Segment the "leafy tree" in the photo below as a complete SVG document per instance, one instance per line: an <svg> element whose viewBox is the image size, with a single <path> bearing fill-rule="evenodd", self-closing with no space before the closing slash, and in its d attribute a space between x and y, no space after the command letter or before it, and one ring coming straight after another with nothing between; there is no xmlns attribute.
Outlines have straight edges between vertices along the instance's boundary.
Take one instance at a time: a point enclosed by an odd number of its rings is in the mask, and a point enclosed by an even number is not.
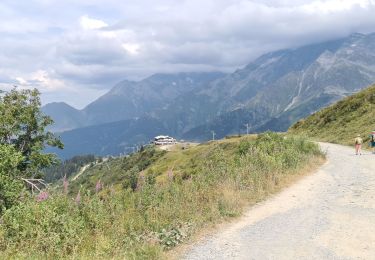
<svg viewBox="0 0 375 260"><path fill-rule="evenodd" d="M41 173L40 169L54 164L58 160L54 154L46 154L42 152L47 145L63 148L62 142L50 132L46 131L46 127L54 122L51 118L42 114L41 109L40 94L38 90L20 90L14 89L0 97L0 213L4 208L8 208L16 203L24 186L21 178L32 178L39 177Z"/></svg>
<svg viewBox="0 0 375 260"><path fill-rule="evenodd" d="M18 90L15 88L2 97L0 97L0 144L7 145L12 145L23 157L22 161L18 164L17 168L24 176L31 177L35 177L41 168L48 167L56 162L56 156L53 154L45 154L43 151L46 145L63 148L63 145L59 139L55 137L53 133L46 131L46 127L52 124L53 120L49 116L43 115L40 108L41 104L39 91L37 89L29 90Z"/></svg>
<svg viewBox="0 0 375 260"><path fill-rule="evenodd" d="M23 184L21 180L17 178L19 171L17 168L18 164L23 160L21 153L17 151L12 145L6 145L0 144L0 215L4 208L8 208L17 202L20 193L23 188Z"/></svg>

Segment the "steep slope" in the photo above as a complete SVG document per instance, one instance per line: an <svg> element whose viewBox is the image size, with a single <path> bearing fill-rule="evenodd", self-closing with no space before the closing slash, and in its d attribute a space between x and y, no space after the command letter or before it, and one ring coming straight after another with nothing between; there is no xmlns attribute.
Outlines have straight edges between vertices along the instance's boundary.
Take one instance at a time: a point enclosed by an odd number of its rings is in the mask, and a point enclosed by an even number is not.
<svg viewBox="0 0 375 260"><path fill-rule="evenodd" d="M84 125L82 112L74 108L63 102L53 102L55 103L50 103L42 107L43 113L52 117L54 121L54 123L50 128L51 131L57 132L69 130L80 127Z"/></svg>
<svg viewBox="0 0 375 260"><path fill-rule="evenodd" d="M167 74L156 74L141 81L137 82L123 81L118 84L106 94L90 104L82 111L86 117L87 123L89 125L111 122L144 116L148 114L152 114L155 110L160 109L166 106L177 97L195 89L199 89L212 80L222 77L225 74L218 72L210 73L189 73Z"/></svg>
<svg viewBox="0 0 375 260"><path fill-rule="evenodd" d="M118 188L131 188L135 190L137 187L137 181L150 180L149 178L154 178L154 182L161 184L168 183L172 178L177 181L186 181L195 175L199 174L206 165L207 161L213 161L220 151L228 162L235 160L235 158L250 152L250 146L258 147L262 146L262 143L268 143L270 147L262 147L261 150L271 150L279 148L290 150L284 146L287 142L295 147L299 144L317 155L319 154L318 148L311 143L306 142L298 138L289 137L284 141L282 136L272 133L268 133L258 136L249 136L238 138L234 138L224 139L197 145L191 145L183 144L175 145L171 151L164 151L153 145L146 147L141 151L133 153L128 156L109 159L100 163L94 164L86 169L80 176L70 183L70 189L72 194L76 194L80 188L90 189L94 191L95 185L98 180L108 185L113 185ZM290 154L282 154L289 159L293 156ZM254 151L254 156L259 156Z"/></svg>
<svg viewBox="0 0 375 260"><path fill-rule="evenodd" d="M289 50L278 51L264 55L260 57L246 67L224 77L211 82L204 89L183 95L178 98L167 107L161 117L167 121L175 122L173 129L177 129L177 133L186 132L183 138L192 138L200 140L208 140L203 137L211 135L207 129L214 130L220 134L220 137L239 131L239 126L249 122L252 126L258 126L270 119L273 115L269 110L273 110L272 106L277 105L282 101L278 92L270 92L266 91L271 85L297 70L303 70L316 60L319 55L326 50L335 50L342 44L342 40L332 42L303 47L293 51ZM267 93L276 99L280 97L280 100L264 104L261 97L262 93Z"/></svg>
<svg viewBox="0 0 375 260"><path fill-rule="evenodd" d="M85 126L96 125L129 119L132 119L155 114L155 111L162 111L176 98L187 93L201 89L209 82L224 76L226 74L219 72L193 72L189 73L163 74L156 74L137 82L124 80L116 85L107 93L91 103L83 109L78 111L64 103L54 103L48 104L42 109L46 114L51 116L56 122L52 130L57 131L63 131Z"/></svg>
<svg viewBox="0 0 375 260"><path fill-rule="evenodd" d="M333 105L321 110L306 118L299 121L290 128L289 132L296 134L306 135L314 138L318 140L348 145L352 145L356 134L361 134L365 141L369 140L369 134L375 127L374 123L375 113L375 85L370 87L340 101Z"/></svg>
<svg viewBox="0 0 375 260"><path fill-rule="evenodd" d="M346 96L350 95L375 82L375 34L364 35L360 34L354 34L347 38L334 41L306 46L292 50L279 51L262 56L243 70L236 72L225 79L239 74L248 76L249 81L244 80L244 77L237 76L239 84L232 82L231 86L237 87L228 88L226 93L229 98L226 102L229 110L221 114L206 125L190 130L189 134L194 133L198 136L206 135L199 129L221 131L215 127L219 125L234 125L232 129L228 128L225 134L236 133L239 125L250 123L253 131L270 130L284 131L295 121ZM232 114L241 114L246 115L248 112L248 116L241 117L238 124L233 124ZM210 92L219 92L217 86L226 84L216 82ZM244 90L253 94L244 99ZM240 102L233 102L231 110L229 101L238 100ZM240 109L237 113L232 111ZM255 110L257 115L253 116ZM243 97L242 101L238 96Z"/></svg>
<svg viewBox="0 0 375 260"><path fill-rule="evenodd" d="M192 131L198 133L200 129L208 128L219 131L214 125L221 125L226 118L231 120L231 113L237 109L242 109L234 114L245 114L241 111L266 88L287 74L293 72L298 69L302 69L314 60L318 54L313 55L311 49L316 48L323 53L323 47L308 47L303 48L304 56L300 54L300 49L294 52L288 50L271 53L262 56L242 69L238 70L233 73L212 82L203 89L189 94L188 98L181 96L167 108L166 111L173 114L169 118L178 118L179 124L186 126L183 130L187 131L195 127L199 126L199 128ZM268 111L268 106L263 106L260 102L255 106L250 109L258 112L250 117L252 118L251 123L259 124L271 117ZM227 129L230 131L225 134L231 133L234 129ZM200 125L208 124L208 126L201 126ZM203 136L204 132L198 135ZM226 125L231 125L230 121Z"/></svg>
<svg viewBox="0 0 375 260"><path fill-rule="evenodd" d="M367 35L356 34L344 40L331 43L331 45L339 45L339 48L333 48L329 46L307 67L286 75L260 93L257 98L250 103L249 108L263 104L276 104L269 109L271 115L280 115L292 109L303 109L306 103L317 103L320 107L324 106L327 102L321 102L322 96L327 95L331 96L330 103L349 95L375 82L375 34ZM277 95L270 95L270 93L277 93Z"/></svg>

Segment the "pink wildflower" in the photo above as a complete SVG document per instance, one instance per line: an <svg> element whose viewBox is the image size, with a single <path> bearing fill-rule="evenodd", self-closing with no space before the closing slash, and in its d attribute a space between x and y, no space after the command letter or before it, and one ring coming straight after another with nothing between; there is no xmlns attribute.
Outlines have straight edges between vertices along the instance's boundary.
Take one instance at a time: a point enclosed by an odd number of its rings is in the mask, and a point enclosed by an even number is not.
<svg viewBox="0 0 375 260"><path fill-rule="evenodd" d="M49 195L46 191L42 191L44 192L40 192L36 198L37 202L41 202L48 199Z"/></svg>
<svg viewBox="0 0 375 260"><path fill-rule="evenodd" d="M81 200L80 190L79 190L75 199L75 202L78 206L80 204Z"/></svg>
<svg viewBox="0 0 375 260"><path fill-rule="evenodd" d="M101 180L98 180L96 184L95 191L96 189L96 193L98 193L103 187L102 182L101 184Z"/></svg>
<svg viewBox="0 0 375 260"><path fill-rule="evenodd" d="M63 179L63 185L64 193L67 194L68 194L68 189L69 183L66 177L66 174Z"/></svg>

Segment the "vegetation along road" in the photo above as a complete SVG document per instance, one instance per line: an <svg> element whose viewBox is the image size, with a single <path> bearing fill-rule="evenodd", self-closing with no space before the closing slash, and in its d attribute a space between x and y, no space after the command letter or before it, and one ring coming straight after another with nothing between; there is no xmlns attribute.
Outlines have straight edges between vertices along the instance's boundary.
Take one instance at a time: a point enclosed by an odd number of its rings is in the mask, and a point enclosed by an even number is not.
<svg viewBox="0 0 375 260"><path fill-rule="evenodd" d="M218 233L204 239L193 246L186 253L184 259L375 259L375 155L366 152L361 156L354 155L354 149L342 146L324 143L320 145L327 154L328 161L322 168L315 173L305 178L271 199L252 208L237 222L225 228Z"/></svg>

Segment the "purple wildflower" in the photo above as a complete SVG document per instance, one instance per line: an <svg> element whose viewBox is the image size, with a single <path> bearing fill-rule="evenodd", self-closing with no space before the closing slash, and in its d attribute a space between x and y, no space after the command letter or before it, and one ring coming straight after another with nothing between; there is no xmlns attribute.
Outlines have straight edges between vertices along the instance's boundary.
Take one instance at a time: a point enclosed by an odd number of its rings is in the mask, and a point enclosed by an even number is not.
<svg viewBox="0 0 375 260"><path fill-rule="evenodd" d="M37 202L41 202L48 199L49 195L46 191L42 191L44 192L40 192L36 198Z"/></svg>

